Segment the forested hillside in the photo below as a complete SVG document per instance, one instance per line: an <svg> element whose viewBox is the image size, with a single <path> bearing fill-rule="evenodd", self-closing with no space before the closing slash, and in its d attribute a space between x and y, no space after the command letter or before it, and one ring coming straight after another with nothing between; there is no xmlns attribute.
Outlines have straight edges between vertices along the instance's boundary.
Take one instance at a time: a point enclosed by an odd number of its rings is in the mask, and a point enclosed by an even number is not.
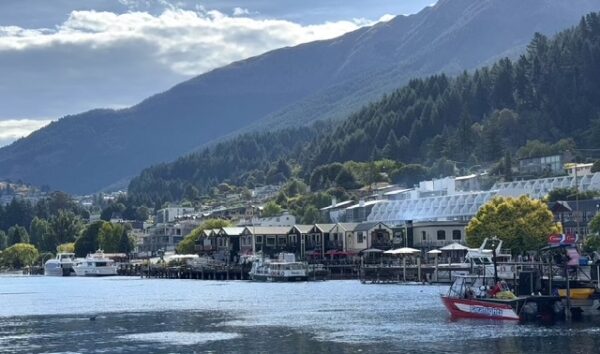
<svg viewBox="0 0 600 354"><path fill-rule="evenodd" d="M596 12L582 18L578 26L560 33L552 39L537 33L521 57L514 61L503 59L490 66L451 78L445 75L413 80L406 86L365 107L340 124L319 125L304 129L290 129L275 133L246 134L199 154L190 155L171 164L165 164L146 170L130 184L130 195L145 200L176 200L182 198L186 190L193 187L201 191L223 180L243 184L248 182L265 183L266 179L257 180L256 176L269 176L276 172L277 159L284 159L302 168L298 174L308 182L319 166L346 161L365 161L388 158L404 163L416 163L432 166L451 160L471 165L496 162L505 155L515 153L518 148L535 139L554 144L560 139L573 139L567 144L575 144L579 147L600 147L600 17ZM403 173L390 173L392 177Z"/></svg>
<svg viewBox="0 0 600 354"><path fill-rule="evenodd" d="M170 163L161 164L143 171L140 176L133 179L129 186L130 196L139 204L154 205L161 202L180 200L184 198L193 199L200 194L208 193L210 189L225 180L234 184L251 186L265 184L277 184L285 181L292 175L288 162L279 159L289 159L295 156L301 156L304 149L314 143L320 132L332 131L331 123L320 122L309 128L291 128L275 132L257 133L249 133L205 149L201 152L188 155Z"/></svg>

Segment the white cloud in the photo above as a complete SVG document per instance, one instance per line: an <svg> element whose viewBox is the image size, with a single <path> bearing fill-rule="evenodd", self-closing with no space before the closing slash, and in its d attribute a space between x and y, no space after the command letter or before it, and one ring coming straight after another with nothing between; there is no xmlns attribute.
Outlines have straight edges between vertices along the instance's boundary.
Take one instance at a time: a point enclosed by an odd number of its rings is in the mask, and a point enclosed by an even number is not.
<svg viewBox="0 0 600 354"><path fill-rule="evenodd" d="M13 119L11 120L4 120L0 121L0 146L5 145L19 138L24 137L28 135L33 131L38 129L50 123L52 120L43 120L21 119L17 120Z"/></svg>
<svg viewBox="0 0 600 354"><path fill-rule="evenodd" d="M238 7L235 7L233 10L233 16L238 16L249 15L250 13L251 12L247 9Z"/></svg>
<svg viewBox="0 0 600 354"><path fill-rule="evenodd" d="M130 106L153 94L163 91L181 81L224 65L278 48L317 40L328 39L376 22L364 19L334 21L305 25L287 20L251 17L257 14L243 8L235 8L232 15L198 6L193 10L180 8L167 1L160 12L141 11L143 3L130 0L120 0L129 7L129 12L119 13L104 11L71 11L67 19L52 28L26 28L18 26L0 26L0 95L2 102L0 113L0 144L5 144L30 132L46 123L20 118L39 117L57 118L95 108Z"/></svg>
<svg viewBox="0 0 600 354"><path fill-rule="evenodd" d="M313 25L301 25L290 21L273 19L255 19L248 17L249 10L235 7L233 17L215 10L202 10L196 11L168 8L157 16L144 12L131 12L120 14L109 12L83 11L73 11L65 22L53 29L27 29L14 26L0 27L0 52L38 50L67 46L77 46L86 51L113 47L117 48L123 41L142 42L154 48L152 57L176 73L189 76L196 75L237 60L256 55L279 47L295 45L316 40L333 38L366 25L372 25L374 21L359 19L331 22Z"/></svg>

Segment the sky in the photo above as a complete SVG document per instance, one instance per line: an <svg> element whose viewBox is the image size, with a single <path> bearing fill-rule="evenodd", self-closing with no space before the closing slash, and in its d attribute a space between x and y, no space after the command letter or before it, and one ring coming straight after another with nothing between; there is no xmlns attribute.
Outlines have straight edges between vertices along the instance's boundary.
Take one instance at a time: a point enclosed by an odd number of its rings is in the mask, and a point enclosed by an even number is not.
<svg viewBox="0 0 600 354"><path fill-rule="evenodd" d="M391 19L395 15L414 14L435 0L147 0L1 0L0 6L0 146L5 145L61 117L96 108L120 108L130 106L153 94L161 92L180 82L218 67L275 49L321 39L333 38L358 28Z"/></svg>

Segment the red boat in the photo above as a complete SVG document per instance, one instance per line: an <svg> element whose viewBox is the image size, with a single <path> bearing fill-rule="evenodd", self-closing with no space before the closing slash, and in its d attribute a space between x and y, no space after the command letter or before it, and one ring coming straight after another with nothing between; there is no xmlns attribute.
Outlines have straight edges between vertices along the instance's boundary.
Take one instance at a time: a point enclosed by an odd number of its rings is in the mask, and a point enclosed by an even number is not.
<svg viewBox="0 0 600 354"><path fill-rule="evenodd" d="M519 299L506 288L499 284L494 289L490 285L494 279L477 276L461 276L456 278L447 295L442 296L443 303L453 317L458 318L467 318L486 319L509 320L518 321L520 318L518 313L519 303Z"/></svg>

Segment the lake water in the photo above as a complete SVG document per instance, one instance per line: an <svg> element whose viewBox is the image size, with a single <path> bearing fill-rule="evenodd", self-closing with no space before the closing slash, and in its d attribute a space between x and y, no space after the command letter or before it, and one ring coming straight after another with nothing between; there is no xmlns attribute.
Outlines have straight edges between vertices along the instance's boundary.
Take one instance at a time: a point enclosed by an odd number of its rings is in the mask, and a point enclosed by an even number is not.
<svg viewBox="0 0 600 354"><path fill-rule="evenodd" d="M336 281L276 284L235 281L224 282L189 280L145 279L122 277L102 278L0 277L0 353L319 353L383 353L390 352L413 353L600 353L600 323L593 321L548 327L532 324L525 325L479 320L450 320L438 296L448 290L446 286L365 285L357 281Z"/></svg>

